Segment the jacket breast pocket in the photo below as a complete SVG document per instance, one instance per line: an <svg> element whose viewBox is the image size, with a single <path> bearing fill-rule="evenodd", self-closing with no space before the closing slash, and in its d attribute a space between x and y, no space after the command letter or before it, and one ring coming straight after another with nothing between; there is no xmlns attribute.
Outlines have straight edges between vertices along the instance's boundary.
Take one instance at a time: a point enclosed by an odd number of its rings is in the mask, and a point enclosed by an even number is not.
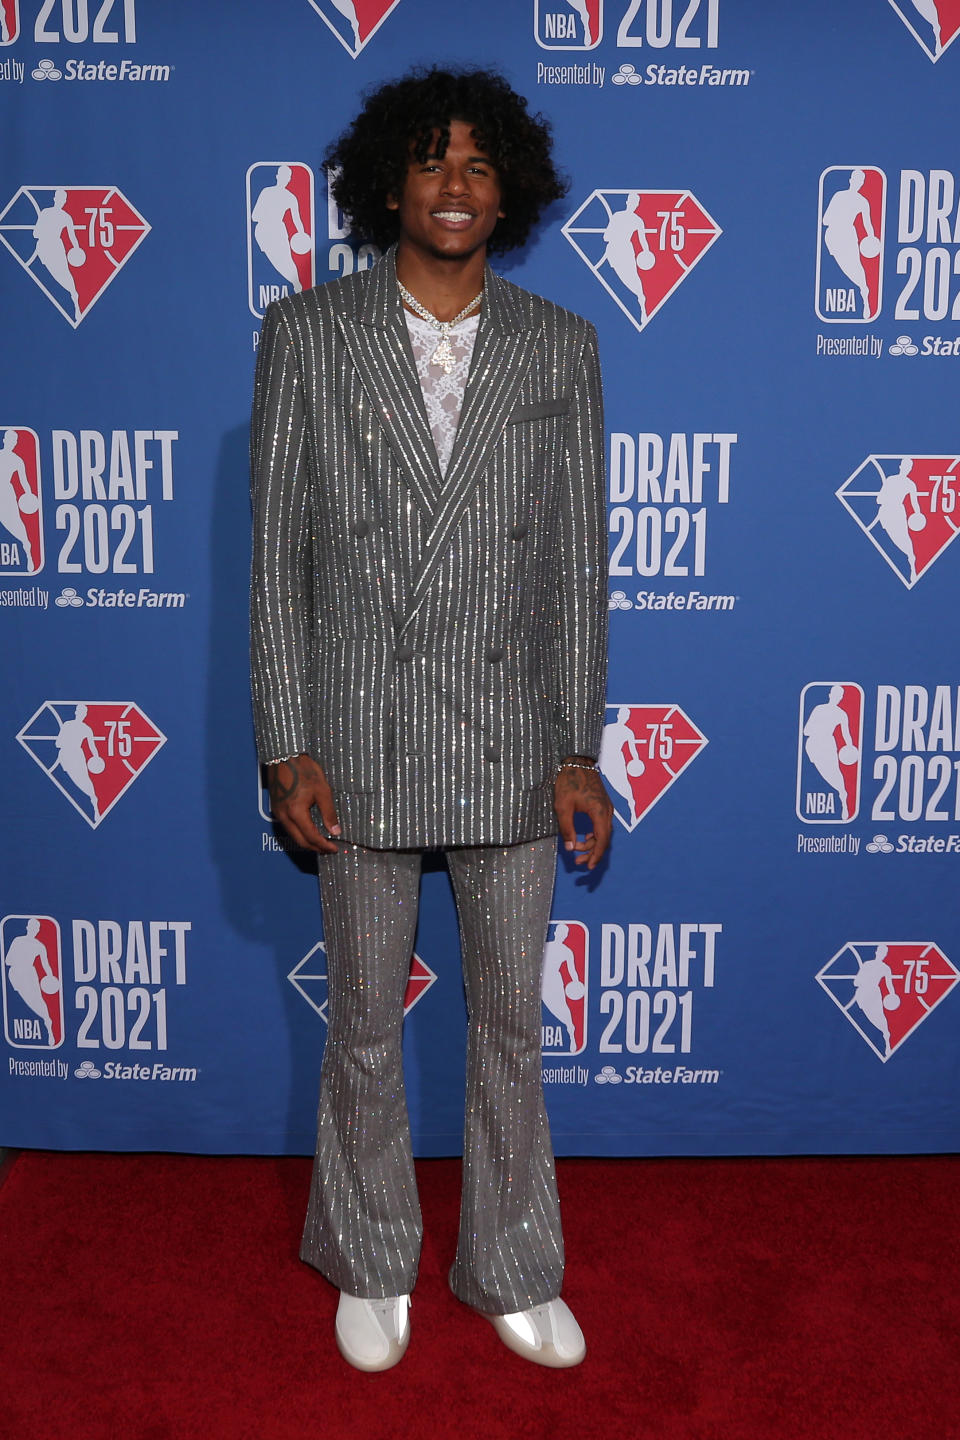
<svg viewBox="0 0 960 1440"><path fill-rule="evenodd" d="M569 414L570 404L570 397L556 397L537 402L519 405L508 415L507 423L511 424Z"/></svg>

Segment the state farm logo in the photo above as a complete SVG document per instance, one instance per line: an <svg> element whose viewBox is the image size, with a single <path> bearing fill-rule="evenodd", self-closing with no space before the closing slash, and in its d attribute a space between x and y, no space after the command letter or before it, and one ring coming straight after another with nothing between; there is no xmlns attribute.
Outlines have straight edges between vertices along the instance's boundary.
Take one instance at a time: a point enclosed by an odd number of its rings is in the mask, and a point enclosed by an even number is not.
<svg viewBox="0 0 960 1440"><path fill-rule="evenodd" d="M863 941L846 943L816 976L818 982L873 1052L885 1062L926 1019L956 984L960 972L934 942L891 942Z"/></svg>
<svg viewBox="0 0 960 1440"><path fill-rule="evenodd" d="M642 705L608 705L598 761L598 766L610 790L615 814L625 829L631 832L709 742L680 707L674 704L647 704Z"/></svg>
<svg viewBox="0 0 960 1440"><path fill-rule="evenodd" d="M400 0L307 0L352 57L356 59L398 4Z"/></svg>
<svg viewBox="0 0 960 1440"><path fill-rule="evenodd" d="M912 0L912 4L900 0L888 0L892 7L923 50L934 63L938 61L960 32L960 5L957 0Z"/></svg>
<svg viewBox="0 0 960 1440"><path fill-rule="evenodd" d="M584 923L573 921L555 921L550 924L544 953L541 992L543 1010L541 1035L543 1056L570 1056L581 1053L586 1046L589 940L588 932Z"/></svg>
<svg viewBox="0 0 960 1440"><path fill-rule="evenodd" d="M562 232L585 264L638 331L642 331L684 280L721 233L721 229L689 190L595 190L562 227Z"/></svg>
<svg viewBox="0 0 960 1440"><path fill-rule="evenodd" d="M47 701L42 705L15 737L51 781L93 829L98 826L162 746L166 738L139 707L131 702Z"/></svg>
<svg viewBox="0 0 960 1440"><path fill-rule="evenodd" d="M603 0L558 0L534 0L534 35L540 48L551 50L591 50L599 44L603 33Z"/></svg>
<svg viewBox="0 0 960 1440"><path fill-rule="evenodd" d="M19 38L20 30L19 0L0 0L0 45L6 46L13 43Z"/></svg>
<svg viewBox="0 0 960 1440"><path fill-rule="evenodd" d="M8 915L0 923L0 967L2 971L4 1031L8 1044L17 1048L49 1049L61 1047L64 1037L64 1016L62 982L62 953L60 927L53 917L32 915Z"/></svg>
<svg viewBox="0 0 960 1440"><path fill-rule="evenodd" d="M864 697L862 688L853 682L810 682L801 692L798 749L796 811L799 820L809 824L834 824L851 822L859 812L861 779Z"/></svg>
<svg viewBox="0 0 960 1440"><path fill-rule="evenodd" d="M834 166L825 169L820 178L816 287L816 313L821 320L830 323L865 323L878 318L882 302L884 220L886 195L886 175L875 166Z"/></svg>
<svg viewBox="0 0 960 1440"><path fill-rule="evenodd" d="M329 1023L328 1010L328 986L326 948L323 941L319 941L302 957L286 977L302 997L325 1023ZM437 975L415 951L411 957L407 984L404 996L404 1015L408 1014L437 979Z"/></svg>
<svg viewBox="0 0 960 1440"><path fill-rule="evenodd" d="M0 214L0 240L71 326L77 327L149 232L149 224L115 186L22 186Z"/></svg>
<svg viewBox="0 0 960 1440"><path fill-rule="evenodd" d="M960 487L960 455L869 455L836 492L842 504L903 584L910 590L954 540L960 528L957 506Z"/></svg>
<svg viewBox="0 0 960 1440"><path fill-rule="evenodd" d="M248 277L248 302L251 313L261 319L270 301L311 288L316 281L314 223L314 182L312 169L302 162L257 162L249 167L246 178Z"/></svg>
<svg viewBox="0 0 960 1440"><path fill-rule="evenodd" d="M0 576L29 576L41 571L44 562L42 496L40 478L39 437L31 428L19 426L0 426Z"/></svg>

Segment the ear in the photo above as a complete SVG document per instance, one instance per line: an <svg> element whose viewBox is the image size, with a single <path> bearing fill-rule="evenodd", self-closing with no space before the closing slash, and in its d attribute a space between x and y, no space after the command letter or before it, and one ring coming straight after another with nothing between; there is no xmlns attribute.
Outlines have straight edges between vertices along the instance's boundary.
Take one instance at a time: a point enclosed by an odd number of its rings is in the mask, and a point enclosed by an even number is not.
<svg viewBox="0 0 960 1440"><path fill-rule="evenodd" d="M392 194L388 194L385 201L385 205L388 210L395 211L399 209L400 199Z"/></svg>

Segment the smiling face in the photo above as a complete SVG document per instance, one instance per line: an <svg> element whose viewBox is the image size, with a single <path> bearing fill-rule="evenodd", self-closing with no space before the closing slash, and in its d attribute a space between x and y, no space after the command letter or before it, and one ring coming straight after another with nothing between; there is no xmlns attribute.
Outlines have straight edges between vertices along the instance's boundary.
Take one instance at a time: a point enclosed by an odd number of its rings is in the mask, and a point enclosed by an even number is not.
<svg viewBox="0 0 960 1440"><path fill-rule="evenodd" d="M423 163L412 157L401 196L387 198L387 208L397 211L400 227L399 246L438 259L462 259L484 249L498 219L502 217L500 180L495 166L477 143L467 121L450 120L450 139L442 159L436 153L437 134Z"/></svg>

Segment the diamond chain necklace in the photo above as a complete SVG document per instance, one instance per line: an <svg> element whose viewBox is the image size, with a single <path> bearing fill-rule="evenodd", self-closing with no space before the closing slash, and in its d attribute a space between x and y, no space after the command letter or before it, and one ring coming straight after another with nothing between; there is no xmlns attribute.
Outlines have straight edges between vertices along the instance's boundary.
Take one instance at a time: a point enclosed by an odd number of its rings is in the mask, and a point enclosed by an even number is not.
<svg viewBox="0 0 960 1440"><path fill-rule="evenodd" d="M476 296L450 321L441 321L416 299L398 280L398 288L405 303L419 316L440 332L441 338L429 362L441 368L448 376L456 365L456 357L450 343L450 336L454 327L469 314L482 299L483 290Z"/></svg>

